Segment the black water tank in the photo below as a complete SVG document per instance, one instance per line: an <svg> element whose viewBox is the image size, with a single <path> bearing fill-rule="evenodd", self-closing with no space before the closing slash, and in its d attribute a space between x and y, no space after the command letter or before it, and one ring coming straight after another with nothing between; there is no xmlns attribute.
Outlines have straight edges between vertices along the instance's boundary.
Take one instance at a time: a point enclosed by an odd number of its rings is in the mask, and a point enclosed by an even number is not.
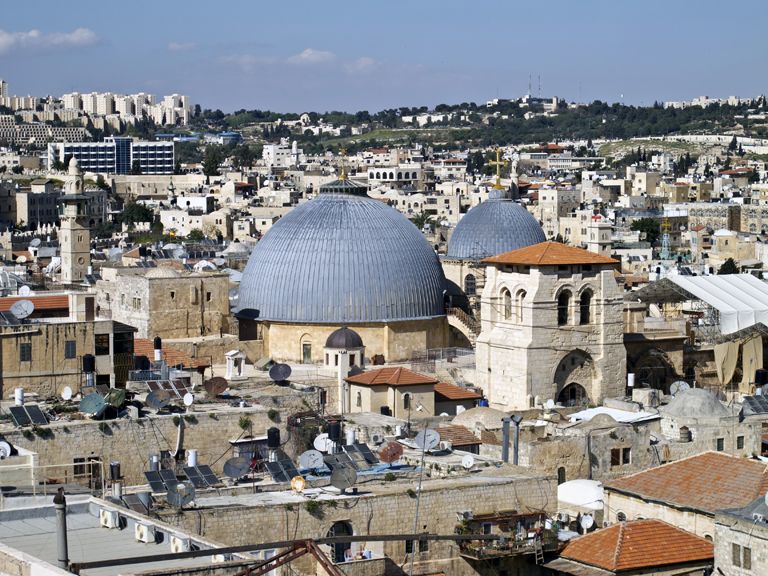
<svg viewBox="0 0 768 576"><path fill-rule="evenodd" d="M320 405L324 407L327 403L327 390L321 388L320 393Z"/></svg>
<svg viewBox="0 0 768 576"><path fill-rule="evenodd" d="M755 384L758 386L762 386L768 384L768 370L764 369L757 369L755 373Z"/></svg>
<svg viewBox="0 0 768 576"><path fill-rule="evenodd" d="M95 356L91 354L85 354L82 358L82 364L83 372L88 373L93 373L96 371L95 362Z"/></svg>
<svg viewBox="0 0 768 576"><path fill-rule="evenodd" d="M340 443L342 431L341 427L341 423L338 421L330 421L328 430L329 438L332 442Z"/></svg>
<svg viewBox="0 0 768 576"><path fill-rule="evenodd" d="M146 258L147 256L147 249L145 246L141 245L138 249L139 255L142 258Z"/></svg>
<svg viewBox="0 0 768 576"><path fill-rule="evenodd" d="M115 481L120 480L121 477L120 462L116 461L110 462L110 480Z"/></svg>
<svg viewBox="0 0 768 576"><path fill-rule="evenodd" d="M280 430L275 427L270 427L267 432L267 447L270 449L278 449L280 446Z"/></svg>
<svg viewBox="0 0 768 576"><path fill-rule="evenodd" d="M162 341L160 337L156 336L153 340L153 350L158 350L162 349Z"/></svg>

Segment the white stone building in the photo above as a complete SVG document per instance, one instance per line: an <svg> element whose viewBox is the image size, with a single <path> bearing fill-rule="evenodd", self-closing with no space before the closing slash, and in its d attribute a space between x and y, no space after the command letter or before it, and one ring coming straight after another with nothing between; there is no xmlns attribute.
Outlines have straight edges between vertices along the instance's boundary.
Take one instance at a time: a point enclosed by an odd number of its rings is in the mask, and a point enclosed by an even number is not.
<svg viewBox="0 0 768 576"><path fill-rule="evenodd" d="M506 410L527 408L542 404L551 399L566 405L598 404L603 398L625 395L626 353L623 343L622 296L614 277L616 260L555 242L544 242L486 259L486 277L481 299L481 330L476 346L477 384L482 387L492 407Z"/></svg>

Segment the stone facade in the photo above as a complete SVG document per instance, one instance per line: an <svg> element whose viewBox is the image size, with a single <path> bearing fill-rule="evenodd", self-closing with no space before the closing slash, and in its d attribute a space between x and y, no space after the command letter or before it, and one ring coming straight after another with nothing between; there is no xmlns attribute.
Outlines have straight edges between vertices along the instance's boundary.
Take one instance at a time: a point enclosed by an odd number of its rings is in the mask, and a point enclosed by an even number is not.
<svg viewBox="0 0 768 576"><path fill-rule="evenodd" d="M611 523L618 522L618 514L622 513L629 520L645 518L653 518L661 520L687 531L712 540L714 533L714 517L709 514L645 500L644 499L621 493L606 488L604 492L604 519Z"/></svg>
<svg viewBox="0 0 768 576"><path fill-rule="evenodd" d="M768 574L768 525L764 522L739 517L729 514L717 514L715 518L715 532L714 536L715 554L715 574L726 576L741 576L745 574L753 574L757 575ZM744 566L745 555L749 556L749 567Z"/></svg>
<svg viewBox="0 0 768 576"><path fill-rule="evenodd" d="M483 388L491 406L504 410L529 408L552 399L573 405L575 397L569 394L580 386L583 393L576 403L599 403L604 397L625 395L626 355L623 343L622 298L610 265L574 266L499 267L488 266L481 304L482 331L476 342L477 384ZM564 304L562 295L566 293L571 295Z"/></svg>
<svg viewBox="0 0 768 576"><path fill-rule="evenodd" d="M229 281L227 274L215 273L182 273L170 268L126 268L103 272L104 279L96 282L97 302L100 313L138 329L137 338L187 338L228 332L230 328Z"/></svg>

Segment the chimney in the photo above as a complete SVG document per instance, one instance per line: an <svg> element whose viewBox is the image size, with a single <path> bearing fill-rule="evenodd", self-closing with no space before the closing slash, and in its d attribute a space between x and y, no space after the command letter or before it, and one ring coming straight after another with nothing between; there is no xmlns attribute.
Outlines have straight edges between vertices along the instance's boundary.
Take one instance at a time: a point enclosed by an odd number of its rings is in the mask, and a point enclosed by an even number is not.
<svg viewBox="0 0 768 576"><path fill-rule="evenodd" d="M509 452L510 430L511 417L507 416L502 418L502 432L503 436L502 445L502 460L505 464L509 462Z"/></svg>
<svg viewBox="0 0 768 576"><path fill-rule="evenodd" d="M60 487L57 494L53 499L56 511L57 548L58 558L58 566L64 570L68 570L69 564L67 534L66 509L66 500L64 494L64 489Z"/></svg>
<svg viewBox="0 0 768 576"><path fill-rule="evenodd" d="M159 363L162 359L162 341L160 337L155 337L153 341L154 355L154 361Z"/></svg>

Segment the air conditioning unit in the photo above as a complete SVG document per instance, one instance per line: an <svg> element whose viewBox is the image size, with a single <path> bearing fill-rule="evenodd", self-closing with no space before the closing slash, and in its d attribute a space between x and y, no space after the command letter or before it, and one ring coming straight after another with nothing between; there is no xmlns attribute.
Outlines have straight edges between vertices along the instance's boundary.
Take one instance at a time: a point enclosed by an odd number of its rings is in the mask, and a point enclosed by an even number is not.
<svg viewBox="0 0 768 576"><path fill-rule="evenodd" d="M100 509L99 514L100 527L111 528L109 529L119 528L119 515L117 511L104 509Z"/></svg>
<svg viewBox="0 0 768 576"><path fill-rule="evenodd" d="M371 441L372 443L377 445L382 443L383 442L383 438L381 434L375 433L371 435Z"/></svg>
<svg viewBox="0 0 768 576"><path fill-rule="evenodd" d="M174 553L188 552L191 548L191 541L189 538L185 538L171 535L170 542L171 552Z"/></svg>
<svg viewBox="0 0 768 576"><path fill-rule="evenodd" d="M765 518L764 515L757 513L753 513L753 520L760 522L765 522Z"/></svg>
<svg viewBox="0 0 768 576"><path fill-rule="evenodd" d="M440 441L439 446L440 450L445 451L451 451L452 449L452 442L450 441Z"/></svg>
<svg viewBox="0 0 768 576"><path fill-rule="evenodd" d="M136 540L145 543L155 543L155 528L154 526L138 523L135 526L135 536Z"/></svg>
<svg viewBox="0 0 768 576"><path fill-rule="evenodd" d="M457 518L461 523L461 521L465 521L472 520L473 518L473 512L471 511L459 511L461 512L457 512Z"/></svg>

